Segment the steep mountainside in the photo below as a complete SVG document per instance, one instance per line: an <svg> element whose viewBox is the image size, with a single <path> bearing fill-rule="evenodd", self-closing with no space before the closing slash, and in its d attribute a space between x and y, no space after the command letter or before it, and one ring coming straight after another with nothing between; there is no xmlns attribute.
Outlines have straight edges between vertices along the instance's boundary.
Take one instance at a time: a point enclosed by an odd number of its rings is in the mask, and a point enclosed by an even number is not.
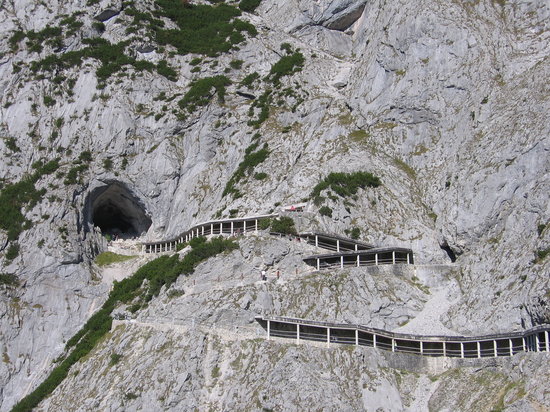
<svg viewBox="0 0 550 412"><path fill-rule="evenodd" d="M116 307L122 320L39 407L43 410L157 410L262 410L454 409L542 410L550 407L547 391L548 354L523 354L485 364L418 366L408 373L388 356L371 350L311 347L266 341L253 317L261 313L351 323L421 334L485 334L519 330L549 322L550 186L550 6L543 0L410 1L358 0L128 1L96 0L63 1L1 0L0 5L0 348L0 411L8 410L40 384L64 356L66 343L106 301L114 279L120 280L154 257L145 255L107 269L98 267L95 257L106 250L139 254L135 243L174 237L196 223L214 219L270 213L285 205L307 203L307 212L295 220L299 230L354 234L372 245L413 248L415 268L361 268L315 275L300 259L315 250L263 234L240 238L238 250L214 257L134 311ZM332 172L371 172L382 184L345 194L334 187L313 189ZM283 271L280 281L257 282L259 270ZM108 245L101 232L121 238ZM119 363L110 355L123 354Z"/></svg>

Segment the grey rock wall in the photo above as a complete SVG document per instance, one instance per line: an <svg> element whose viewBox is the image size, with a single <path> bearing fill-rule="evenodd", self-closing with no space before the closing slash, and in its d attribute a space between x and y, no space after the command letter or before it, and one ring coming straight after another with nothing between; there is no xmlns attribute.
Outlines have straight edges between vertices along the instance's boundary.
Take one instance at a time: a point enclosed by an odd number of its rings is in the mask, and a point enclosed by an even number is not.
<svg viewBox="0 0 550 412"><path fill-rule="evenodd" d="M319 179L332 171L368 170L381 177L383 187L360 191L350 206L341 199L325 201L334 210L332 219L316 215L306 223L317 229L339 233L360 226L362 239L374 244L413 247L417 264L450 265L444 245L457 256L451 282L418 271L417 276L446 301L436 316L441 326L455 333L485 333L519 329L548 320L548 259L536 263L535 252L549 248L549 229L537 230L549 222L549 133L548 66L550 9L545 1L468 2L410 1L263 1L256 14L242 17L258 26L259 34L232 53L218 57L218 66L204 65L201 75L194 74L187 56L169 56L158 49L135 51L137 57L155 63L166 57L180 74L176 83L152 73L110 82L105 90L96 89L96 62L90 61L65 73L75 78L74 95L57 97L52 107L45 106L43 97L52 95L51 78L35 79L25 64L54 52L48 46L39 55L26 49L11 53L8 41L13 29L40 30L48 24L59 24L59 15L84 10L82 32L65 43L66 51L80 49L83 38L100 35L92 26L93 18L108 9L121 10L119 2L102 2L88 7L83 1L42 3L20 0L0 5L0 178L13 183L32 171L31 163L60 156L65 173L83 150L90 150L94 157L80 185L66 185L55 175L42 178L36 187L48 189L43 201L24 213L33 225L20 236L21 254L12 263L5 260L6 236L0 232L0 273L17 273L22 285L0 299L0 353L0 410L6 410L45 377L66 341L105 299L108 287L94 278L91 259L106 246L94 232L86 232L86 198L105 181L121 181L133 190L153 223L143 239L152 240L173 236L195 223L238 209L239 215L268 212L278 203L291 205L306 197ZM280 285L257 301L250 290L238 299L247 310L239 322L266 307L283 315L308 316L396 328L403 322L424 319L431 298L412 282L396 280L384 271L347 274L350 282L334 290L311 285L319 280L304 280L304 286ZM249 179L239 185L243 198L222 198L223 188L241 161L255 131L247 125L250 100L237 94L238 85L229 86L224 106L214 102L183 120L171 112L178 104L153 100L161 93L184 94L193 78L222 74L233 58L246 62L236 78L257 71L263 78L280 56L283 41L301 50L306 60L303 71L283 80L283 87L291 87L305 100L292 111L293 97L284 108L272 108L269 120L258 130L272 153L255 171L269 174L265 181ZM271 263L290 273L301 265L299 257L278 244L272 253L246 263L208 263L237 273ZM381 382L371 407L387 397L405 409L404 390L383 372L373 372ZM114 43L128 38L116 17L105 21L106 31L100 36ZM230 409L244 405L207 392L203 405ZM173 400L172 409L201 398L203 381L190 386L189 398ZM361 400L366 389L354 387L341 395ZM223 291L204 291L203 301L222 299ZM298 408L309 401L288 387ZM350 297L341 307L328 304L341 294ZM15 136L20 152L11 152L5 141ZM255 252L255 247L243 245L244 259ZM360 364L354 356L344 353L345 361ZM113 160L113 170L105 170L104 160ZM258 394L259 408L271 406ZM119 410L126 400L118 395ZM307 353L305 364L316 357ZM264 371L263 356L257 371ZM318 382L331 379L319 374Z"/></svg>

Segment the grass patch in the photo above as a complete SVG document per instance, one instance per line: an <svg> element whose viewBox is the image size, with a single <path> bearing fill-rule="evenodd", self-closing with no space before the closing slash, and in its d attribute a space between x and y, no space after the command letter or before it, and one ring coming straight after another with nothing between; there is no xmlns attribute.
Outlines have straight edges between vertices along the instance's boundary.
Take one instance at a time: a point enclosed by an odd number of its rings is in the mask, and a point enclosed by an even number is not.
<svg viewBox="0 0 550 412"><path fill-rule="evenodd" d="M97 255L95 259L95 263L100 267L109 265L114 263L127 261L132 259L137 256L132 256L122 255L111 252L107 251L109 252L104 252Z"/></svg>
<svg viewBox="0 0 550 412"><path fill-rule="evenodd" d="M400 169L406 173L409 178L414 179L416 178L416 173L414 169L406 163L400 159L394 157L393 161L396 166Z"/></svg>

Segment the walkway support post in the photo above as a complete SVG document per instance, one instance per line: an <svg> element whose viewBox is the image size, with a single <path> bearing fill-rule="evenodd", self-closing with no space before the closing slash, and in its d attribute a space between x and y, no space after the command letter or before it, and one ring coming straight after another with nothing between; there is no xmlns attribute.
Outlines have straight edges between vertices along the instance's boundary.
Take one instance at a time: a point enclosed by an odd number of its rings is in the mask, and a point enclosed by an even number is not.
<svg viewBox="0 0 550 412"><path fill-rule="evenodd" d="M375 265L378 265L378 253L375 253Z"/></svg>
<svg viewBox="0 0 550 412"><path fill-rule="evenodd" d="M539 334L537 333L536 332L535 336L536 352L539 352L540 350L539 345L540 347L539 342L540 344L539 339Z"/></svg>
<svg viewBox="0 0 550 412"><path fill-rule="evenodd" d="M411 253L407 252L407 264L410 264L410 254Z"/></svg>
<svg viewBox="0 0 550 412"><path fill-rule="evenodd" d="M360 267L360 256L358 253L357 258L357 267Z"/></svg>
<svg viewBox="0 0 550 412"><path fill-rule="evenodd" d="M480 358L481 358L480 342L478 340L477 342L477 357Z"/></svg>
<svg viewBox="0 0 550 412"><path fill-rule="evenodd" d="M340 258L340 266L342 270L344 267L344 257L343 254Z"/></svg>
<svg viewBox="0 0 550 412"><path fill-rule="evenodd" d="M210 234L213 235L214 233L214 225L212 222L210 230Z"/></svg>
<svg viewBox="0 0 550 412"><path fill-rule="evenodd" d="M395 352L395 340L393 337L391 340L392 352Z"/></svg>
<svg viewBox="0 0 550 412"><path fill-rule="evenodd" d="M550 352L549 334L549 332L547 331L545 331L545 335L546 351L549 352Z"/></svg>
<svg viewBox="0 0 550 412"><path fill-rule="evenodd" d="M376 348L376 336L377 335L373 334L373 347Z"/></svg>
<svg viewBox="0 0 550 412"><path fill-rule="evenodd" d="M423 341L420 341L420 354L422 355L424 353L423 346Z"/></svg>
<svg viewBox="0 0 550 412"><path fill-rule="evenodd" d="M270 340L270 320L267 320L267 340Z"/></svg>
<svg viewBox="0 0 550 412"><path fill-rule="evenodd" d="M327 347L330 347L330 329L331 328L327 327Z"/></svg>
<svg viewBox="0 0 550 412"><path fill-rule="evenodd" d="M447 352L446 343L447 342L443 341L443 356L446 357L447 357Z"/></svg>
<svg viewBox="0 0 550 412"><path fill-rule="evenodd" d="M523 351L526 352L527 350L526 345L526 341L525 337L522 337L522 341Z"/></svg>
<svg viewBox="0 0 550 412"><path fill-rule="evenodd" d="M205 228L203 225L201 228L201 232L204 237L205 232Z"/></svg>
<svg viewBox="0 0 550 412"><path fill-rule="evenodd" d="M509 352L510 356L513 356L513 344L511 339L507 339L509 340Z"/></svg>
<svg viewBox="0 0 550 412"><path fill-rule="evenodd" d="M464 358L464 343L462 342L460 342L461 354L461 358Z"/></svg>
<svg viewBox="0 0 550 412"><path fill-rule="evenodd" d="M257 235L258 229L258 219L255 219L255 232Z"/></svg>
<svg viewBox="0 0 550 412"><path fill-rule="evenodd" d="M315 235L315 246L317 250L318 248L318 237L319 236Z"/></svg>
<svg viewBox="0 0 550 412"><path fill-rule="evenodd" d="M355 329L355 342L356 346L359 346L359 333L358 329Z"/></svg>
<svg viewBox="0 0 550 412"><path fill-rule="evenodd" d="M499 356L498 355L497 348L497 344L496 340L493 340L494 358L495 357Z"/></svg>
<svg viewBox="0 0 550 412"><path fill-rule="evenodd" d="M300 344L300 324L297 324L297 344Z"/></svg>
<svg viewBox="0 0 550 412"><path fill-rule="evenodd" d="M340 252L340 242L338 239L336 242L336 251L339 252Z"/></svg>
<svg viewBox="0 0 550 412"><path fill-rule="evenodd" d="M320 268L320 259L318 258L316 259L317 263L317 269L319 272Z"/></svg>
<svg viewBox="0 0 550 412"><path fill-rule="evenodd" d="M396 256L395 251L392 251L392 264L394 264L395 266L396 260Z"/></svg>
<svg viewBox="0 0 550 412"><path fill-rule="evenodd" d="M247 223L245 219L243 222L243 234L246 233L247 228L246 225L247 227L246 223Z"/></svg>

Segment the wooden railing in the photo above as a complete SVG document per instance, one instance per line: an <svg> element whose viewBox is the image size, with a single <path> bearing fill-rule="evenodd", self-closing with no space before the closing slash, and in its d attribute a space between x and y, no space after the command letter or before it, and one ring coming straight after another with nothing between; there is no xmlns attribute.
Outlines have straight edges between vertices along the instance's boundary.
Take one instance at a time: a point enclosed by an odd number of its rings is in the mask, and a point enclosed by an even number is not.
<svg viewBox="0 0 550 412"><path fill-rule="evenodd" d="M512 356L520 352L550 352L550 343L549 339L550 325L542 325L520 332L514 332L473 337L416 335L397 333L355 324L343 324L284 317L263 317L259 316L255 319L267 330L267 338L275 337L293 339L299 344L301 340L323 342L329 346L333 344L347 344L372 347L395 352L435 357L441 357L474 358Z"/></svg>

